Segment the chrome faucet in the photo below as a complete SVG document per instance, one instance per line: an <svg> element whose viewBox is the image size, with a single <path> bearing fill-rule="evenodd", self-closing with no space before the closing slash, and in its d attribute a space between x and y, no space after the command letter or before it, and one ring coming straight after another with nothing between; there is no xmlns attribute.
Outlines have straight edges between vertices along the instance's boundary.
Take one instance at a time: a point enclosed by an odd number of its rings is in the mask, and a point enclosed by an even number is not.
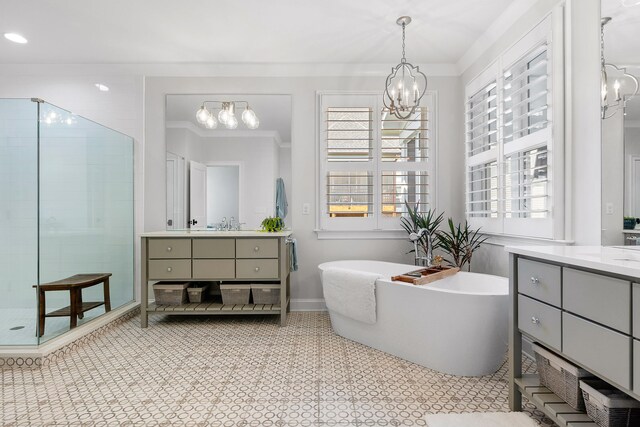
<svg viewBox="0 0 640 427"><path fill-rule="evenodd" d="M421 228L416 232L410 233L409 237L410 241L414 243L414 257L415 255L414 264L416 265L420 265L428 267L431 267L433 258L432 252L433 248L432 236L426 228ZM420 247L419 243L423 237L426 237L427 248L425 256L420 256L419 250L421 246Z"/></svg>
<svg viewBox="0 0 640 427"><path fill-rule="evenodd" d="M223 217L221 223L221 231L227 231L228 229L228 225L226 217Z"/></svg>

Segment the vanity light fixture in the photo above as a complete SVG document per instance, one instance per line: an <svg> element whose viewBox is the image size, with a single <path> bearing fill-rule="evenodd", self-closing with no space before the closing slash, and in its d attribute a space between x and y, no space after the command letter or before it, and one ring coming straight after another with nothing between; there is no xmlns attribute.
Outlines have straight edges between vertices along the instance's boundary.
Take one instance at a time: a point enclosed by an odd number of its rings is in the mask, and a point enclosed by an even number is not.
<svg viewBox="0 0 640 427"><path fill-rule="evenodd" d="M4 37L9 40L15 43L21 44L25 44L29 41L23 36L17 33L4 33Z"/></svg>
<svg viewBox="0 0 640 427"><path fill-rule="evenodd" d="M606 63L604 53L604 28L611 20L610 16L601 18L601 115L602 119L607 119L615 115L618 110L622 110L624 115L626 104L631 98L637 95L640 88L638 78L627 72L626 68L617 66L613 64Z"/></svg>
<svg viewBox="0 0 640 427"><path fill-rule="evenodd" d="M247 101L204 101L196 112L196 119L199 124L209 129L216 129L219 123L223 125L228 129L236 129L238 126L238 120L235 114L236 104L244 104L246 105L241 117L246 127L253 130L259 128L259 120ZM215 104L220 105L212 108L207 108L207 104ZM220 109L216 115L214 111Z"/></svg>
<svg viewBox="0 0 640 427"><path fill-rule="evenodd" d="M406 60L405 53L405 27L410 24L412 20L409 16L403 16L397 19L396 23L402 27L402 58L400 63L392 68L391 74L387 77L383 100L384 106L395 116L399 119L407 119L414 113L426 91L427 85L427 78L425 74L420 71L418 66L414 66Z"/></svg>

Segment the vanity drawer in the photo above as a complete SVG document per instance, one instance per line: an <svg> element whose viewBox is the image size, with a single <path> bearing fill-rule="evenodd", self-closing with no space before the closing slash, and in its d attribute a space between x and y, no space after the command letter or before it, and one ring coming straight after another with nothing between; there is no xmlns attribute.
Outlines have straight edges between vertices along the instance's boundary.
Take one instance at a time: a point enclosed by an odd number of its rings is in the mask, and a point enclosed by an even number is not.
<svg viewBox="0 0 640 427"><path fill-rule="evenodd" d="M518 295L518 325L519 329L544 344L559 350L561 349L561 311L555 308L522 295Z"/></svg>
<svg viewBox="0 0 640 427"><path fill-rule="evenodd" d="M594 371L593 373L601 375L625 388L630 389L631 385L631 338L591 322L579 318L565 312L562 319L563 346L562 350L564 354Z"/></svg>
<svg viewBox="0 0 640 427"><path fill-rule="evenodd" d="M640 284L634 283L632 286L632 307L633 323L632 328L633 336L640 339ZM640 370L640 364L639 367Z"/></svg>
<svg viewBox="0 0 640 427"><path fill-rule="evenodd" d="M532 261L524 259L518 259L518 292L534 298L546 302L560 308L561 302L561 267L540 262Z"/></svg>
<svg viewBox="0 0 640 427"><path fill-rule="evenodd" d="M636 394L640 394L640 341L634 339L633 342L633 389Z"/></svg>
<svg viewBox="0 0 640 427"><path fill-rule="evenodd" d="M148 239L148 258L169 258L191 258L191 239L185 238L180 239L178 238L171 238L167 239Z"/></svg>
<svg viewBox="0 0 640 427"><path fill-rule="evenodd" d="M630 282L601 275L568 268L563 269L563 309L587 318L625 333L630 334L631 315L630 311L631 301L631 293Z"/></svg>
<svg viewBox="0 0 640 427"><path fill-rule="evenodd" d="M235 278L235 260L231 259L193 259L193 279L209 279L213 277L217 279L231 279Z"/></svg>
<svg viewBox="0 0 640 427"><path fill-rule="evenodd" d="M261 238L257 239L236 239L236 258L278 258L278 247L279 239L275 238Z"/></svg>
<svg viewBox="0 0 640 427"><path fill-rule="evenodd" d="M245 279L276 279L279 277L278 266L279 268L278 259L240 259L236 261L236 278Z"/></svg>
<svg viewBox="0 0 640 427"><path fill-rule="evenodd" d="M193 238L193 258L235 258L235 239L219 238Z"/></svg>
<svg viewBox="0 0 640 427"><path fill-rule="evenodd" d="M159 279L187 279L191 278L191 260L183 259L173 259L171 260L149 260L148 276L150 280Z"/></svg>

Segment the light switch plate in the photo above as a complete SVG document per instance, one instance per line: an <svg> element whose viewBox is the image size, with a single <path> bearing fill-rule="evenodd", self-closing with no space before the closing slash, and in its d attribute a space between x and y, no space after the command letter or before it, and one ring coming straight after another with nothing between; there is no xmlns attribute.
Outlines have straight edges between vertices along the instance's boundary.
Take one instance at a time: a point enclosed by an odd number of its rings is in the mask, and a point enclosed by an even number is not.
<svg viewBox="0 0 640 427"><path fill-rule="evenodd" d="M613 215L614 212L613 203L609 202L605 204L605 213L608 215Z"/></svg>
<svg viewBox="0 0 640 427"><path fill-rule="evenodd" d="M305 215L309 215L310 213L310 203L303 203L302 208L302 214Z"/></svg>

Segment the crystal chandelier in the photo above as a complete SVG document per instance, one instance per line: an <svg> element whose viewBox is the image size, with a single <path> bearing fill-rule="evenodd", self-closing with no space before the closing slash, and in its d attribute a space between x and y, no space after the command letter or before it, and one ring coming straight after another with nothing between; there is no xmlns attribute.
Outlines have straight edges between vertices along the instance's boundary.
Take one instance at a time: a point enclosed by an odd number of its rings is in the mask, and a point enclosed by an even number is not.
<svg viewBox="0 0 640 427"><path fill-rule="evenodd" d="M604 28L611 20L610 16L601 18L601 115L602 119L607 119L615 115L618 110L623 110L623 115L628 100L637 95L639 88L639 83L637 78L628 72L625 68L610 64L605 62L604 51Z"/></svg>
<svg viewBox="0 0 640 427"><path fill-rule="evenodd" d="M391 74L387 77L385 90L383 98L384 105L389 112L400 119L408 119L415 111L419 106L421 100L425 93L427 86L427 78L425 74L419 71L419 67L413 65L406 60L405 53L405 27L411 23L411 18L408 16L403 16L397 19L396 23L402 27L402 58L400 63L396 66L392 68Z"/></svg>
<svg viewBox="0 0 640 427"><path fill-rule="evenodd" d="M238 126L238 120L235 115L236 109L236 104L246 104L245 108L242 113L241 118L246 127L253 130L259 128L259 120L256 114L250 107L248 101L204 101L196 113L196 119L198 123L208 129L216 129L219 122L228 129L236 129ZM206 108L208 104L215 104L215 107Z"/></svg>

